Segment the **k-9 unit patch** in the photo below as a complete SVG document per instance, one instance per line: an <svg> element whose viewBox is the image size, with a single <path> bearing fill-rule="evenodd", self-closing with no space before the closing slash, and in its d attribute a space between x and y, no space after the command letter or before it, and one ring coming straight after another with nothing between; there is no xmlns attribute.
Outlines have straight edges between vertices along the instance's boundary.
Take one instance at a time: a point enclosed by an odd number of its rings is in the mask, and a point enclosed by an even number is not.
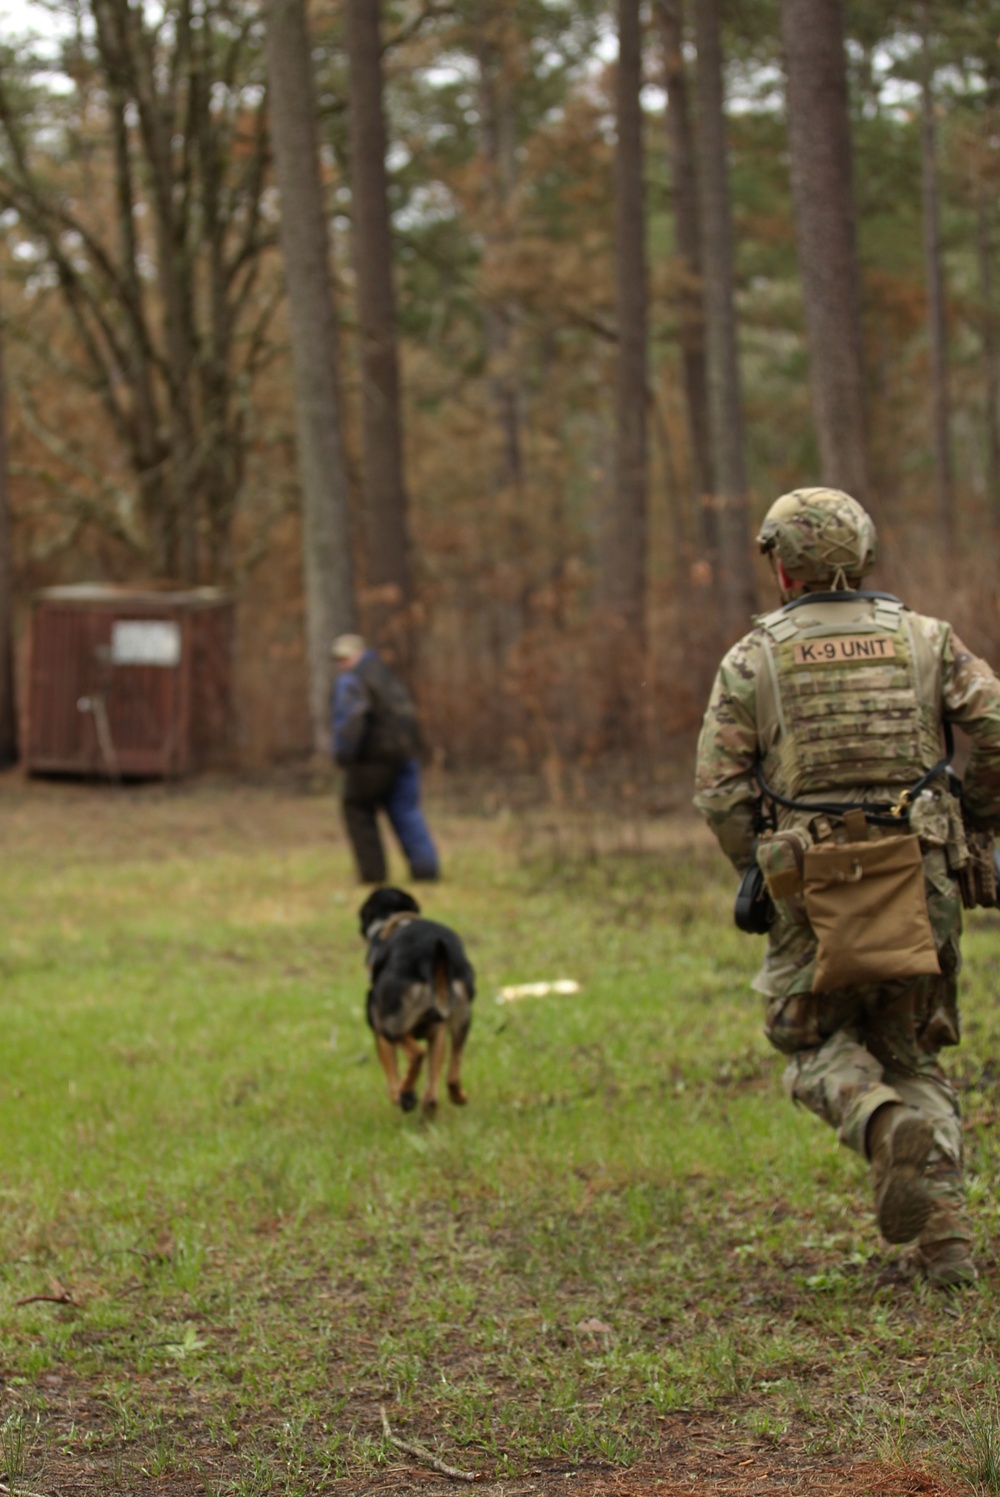
<svg viewBox="0 0 1000 1497"><path fill-rule="evenodd" d="M890 636L856 636L796 643L794 647L794 663L798 665L821 664L879 660L896 657L895 641Z"/></svg>

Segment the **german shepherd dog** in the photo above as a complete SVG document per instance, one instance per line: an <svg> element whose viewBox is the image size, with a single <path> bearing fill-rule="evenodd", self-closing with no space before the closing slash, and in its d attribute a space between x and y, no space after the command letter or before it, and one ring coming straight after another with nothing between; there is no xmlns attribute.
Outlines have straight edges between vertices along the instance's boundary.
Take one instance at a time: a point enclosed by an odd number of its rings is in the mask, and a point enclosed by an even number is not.
<svg viewBox="0 0 1000 1497"><path fill-rule="evenodd" d="M460 1105L468 1101L460 1079L462 1054L471 1024L471 1006L475 990L474 973L458 935L445 925L420 917L420 907L413 897L399 888L385 887L373 891L359 911L361 934L368 944L367 961L370 983L366 1005L367 1020L375 1035L378 1056L384 1072L391 1102L408 1112L417 1106L416 1084L425 1056L429 1065L422 1103L423 1114L430 1116L437 1110L440 1080L448 1035L452 1044L446 1084L450 1101ZM397 1067L397 1047L403 1050L408 1064L401 1082Z"/></svg>

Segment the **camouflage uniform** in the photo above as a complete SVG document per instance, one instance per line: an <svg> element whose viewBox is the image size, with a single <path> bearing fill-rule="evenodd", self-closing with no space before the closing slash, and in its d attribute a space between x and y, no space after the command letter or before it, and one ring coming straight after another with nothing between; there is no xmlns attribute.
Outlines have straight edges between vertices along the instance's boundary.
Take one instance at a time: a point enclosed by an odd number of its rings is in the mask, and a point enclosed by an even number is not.
<svg viewBox="0 0 1000 1497"><path fill-rule="evenodd" d="M928 908L942 975L812 994L817 942L800 896L776 900L777 916L754 987L766 998L766 1036L789 1059L784 1078L787 1093L836 1128L842 1142L865 1157L867 1127L877 1110L890 1102L908 1103L932 1123L934 1143L926 1168L927 1187L936 1204L919 1242L970 1236L962 1208L962 1139L957 1098L937 1060L941 1046L958 1043L957 977L960 965L961 899L949 866L962 856L964 845L954 798L939 780L917 797L910 827L920 835ZM789 784L789 755L781 712L774 709L775 655L768 629L778 615L766 615L724 658L715 681L698 745L695 802L738 872L749 868L755 857L755 815L761 798L753 767L760 762L769 786L793 800L802 795L798 784ZM963 647L948 623L906 612L900 624L914 659L919 659L925 738L946 719L969 734L973 747L964 782L965 807L985 826L1000 823L1000 684L989 667ZM829 776L821 787L814 773L805 798L821 799L860 803L892 799L920 774L878 754L896 751L899 714L889 704L890 690L852 698L847 721L814 715L836 713L836 697L812 706L814 739L828 732ZM877 604L846 591L842 601L800 605L795 612L811 616L814 635L833 617L843 629L871 630ZM807 826L818 840L834 834L828 818L778 807L778 827ZM923 750L923 767L928 769L929 739Z"/></svg>

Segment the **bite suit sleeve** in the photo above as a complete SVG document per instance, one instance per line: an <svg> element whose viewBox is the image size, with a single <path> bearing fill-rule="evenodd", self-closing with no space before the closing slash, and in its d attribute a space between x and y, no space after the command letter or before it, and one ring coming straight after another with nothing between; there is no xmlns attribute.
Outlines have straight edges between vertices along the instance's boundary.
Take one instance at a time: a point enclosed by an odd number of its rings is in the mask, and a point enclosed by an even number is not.
<svg viewBox="0 0 1000 1497"><path fill-rule="evenodd" d="M334 691L332 720L334 755L336 762L343 767L357 762L361 753L368 722L371 705L367 688L359 676L351 670L342 673L336 680Z"/></svg>

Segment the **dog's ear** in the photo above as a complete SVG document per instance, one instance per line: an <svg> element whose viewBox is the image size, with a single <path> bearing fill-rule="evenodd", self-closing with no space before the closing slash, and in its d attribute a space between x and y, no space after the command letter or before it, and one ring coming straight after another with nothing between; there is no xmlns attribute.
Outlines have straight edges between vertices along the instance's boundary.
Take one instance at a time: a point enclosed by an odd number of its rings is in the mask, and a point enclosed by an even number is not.
<svg viewBox="0 0 1000 1497"><path fill-rule="evenodd" d="M364 937L368 928L378 917L377 903L383 891L378 888L368 896L358 911L360 932Z"/></svg>
<svg viewBox="0 0 1000 1497"><path fill-rule="evenodd" d="M369 895L359 911L359 920L361 933L364 937L373 923L380 920L385 920L398 913L420 913L420 907L416 900L404 890L393 887L383 887L375 890Z"/></svg>

